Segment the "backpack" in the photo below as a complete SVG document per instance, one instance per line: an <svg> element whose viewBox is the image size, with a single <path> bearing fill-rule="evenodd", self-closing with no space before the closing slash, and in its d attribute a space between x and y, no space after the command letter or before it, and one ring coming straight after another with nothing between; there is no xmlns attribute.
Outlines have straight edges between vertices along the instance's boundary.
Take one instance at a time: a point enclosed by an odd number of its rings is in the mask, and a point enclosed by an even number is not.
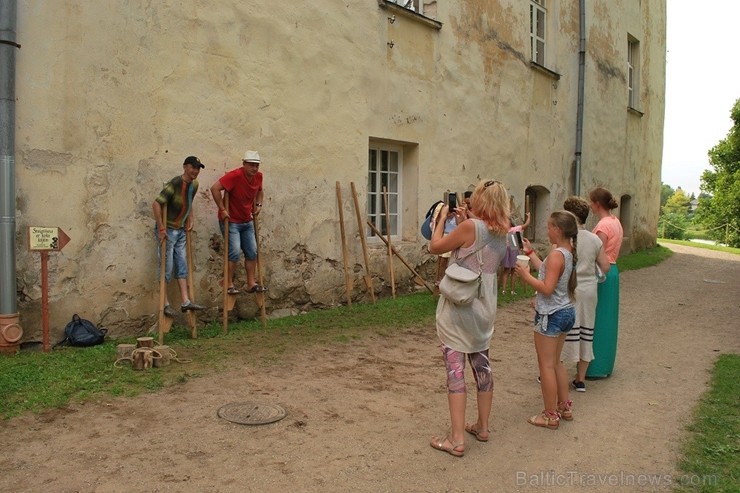
<svg viewBox="0 0 740 493"><path fill-rule="evenodd" d="M84 347L102 344L108 329L96 327L92 322L81 318L76 314L74 314L71 321L66 326L64 332L65 337L53 347L66 344L71 346Z"/></svg>
<svg viewBox="0 0 740 493"><path fill-rule="evenodd" d="M432 230L431 229L431 222L433 214L436 208L441 204L443 204L443 201L436 201L429 209L421 226L421 233L424 238L431 241Z"/></svg>

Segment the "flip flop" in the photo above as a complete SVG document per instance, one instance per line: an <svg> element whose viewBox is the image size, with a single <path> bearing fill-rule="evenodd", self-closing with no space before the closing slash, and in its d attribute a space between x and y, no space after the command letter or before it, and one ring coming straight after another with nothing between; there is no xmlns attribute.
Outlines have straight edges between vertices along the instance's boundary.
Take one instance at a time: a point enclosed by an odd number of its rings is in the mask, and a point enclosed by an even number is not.
<svg viewBox="0 0 740 493"><path fill-rule="evenodd" d="M463 457L464 454L464 444L460 443L460 444L453 442L448 436L440 439L439 437L433 436L430 442L430 446L438 450L449 453L451 455L457 457ZM451 446L445 446L445 443L449 443ZM462 450L457 450L461 447L463 448Z"/></svg>
<svg viewBox="0 0 740 493"><path fill-rule="evenodd" d="M235 295L240 293L239 289L238 289L233 286L227 289L227 293L231 295Z"/></svg>
<svg viewBox="0 0 740 493"><path fill-rule="evenodd" d="M261 293L267 291L267 288L258 284L254 284L251 288L247 289L248 294L249 293Z"/></svg>
<svg viewBox="0 0 740 493"><path fill-rule="evenodd" d="M475 426L475 424L465 425L465 431L470 434L474 436L478 441L483 442L488 442L490 434L490 430L478 430ZM485 433L485 436L482 435Z"/></svg>

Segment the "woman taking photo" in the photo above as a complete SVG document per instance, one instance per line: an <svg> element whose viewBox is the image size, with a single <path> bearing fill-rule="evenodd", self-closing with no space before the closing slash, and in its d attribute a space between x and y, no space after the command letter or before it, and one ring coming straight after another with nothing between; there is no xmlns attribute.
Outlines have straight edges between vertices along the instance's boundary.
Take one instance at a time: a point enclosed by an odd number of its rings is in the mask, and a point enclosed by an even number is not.
<svg viewBox="0 0 740 493"><path fill-rule="evenodd" d="M497 301L497 270L506 251L506 233L509 227L509 198L505 188L500 182L491 180L479 183L472 194L471 209L474 218L464 219L464 208L456 208L455 213L462 220L452 232L443 236L443 227L441 223L435 226L429 248L430 253L438 255L447 252L453 252L450 263L458 261L463 266L475 272L481 272L480 296L467 305L456 304L440 295L436 312L436 325L446 369L448 401L452 431L445 437L432 437L430 444L433 448L461 458L465 453L464 436L466 431L480 441L485 442L489 440L489 417L492 405L493 380L488 353L492 335ZM478 420L472 424L465 425L466 389L464 374L466 356L470 363L477 389ZM447 204L438 216L447 217Z"/></svg>

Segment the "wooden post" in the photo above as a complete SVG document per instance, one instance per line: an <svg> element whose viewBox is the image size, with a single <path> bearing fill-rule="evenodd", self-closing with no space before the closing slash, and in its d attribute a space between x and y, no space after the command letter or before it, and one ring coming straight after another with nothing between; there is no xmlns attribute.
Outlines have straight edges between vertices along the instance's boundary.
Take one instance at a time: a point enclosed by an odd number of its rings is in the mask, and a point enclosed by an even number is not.
<svg viewBox="0 0 740 493"><path fill-rule="evenodd" d="M388 263L392 296L395 300L396 295L395 282L395 277L393 265L391 237L391 228L389 211L389 207L387 187L383 186L383 192L385 211L385 215L387 236L387 240L384 240L387 246Z"/></svg>
<svg viewBox="0 0 740 493"><path fill-rule="evenodd" d="M43 352L50 352L49 325L48 283L48 260L49 256L47 251L41 251L41 267L42 311L42 342Z"/></svg>
<svg viewBox="0 0 740 493"><path fill-rule="evenodd" d="M412 267L408 263L393 246L392 251L399 259L424 285L431 293L435 293L433 289L416 270ZM368 226L371 228L380 239L387 243L387 241L377 229L370 221L367 221Z"/></svg>
<svg viewBox="0 0 740 493"><path fill-rule="evenodd" d="M366 275L364 277L365 283L369 291L373 304L376 303L372 278L370 272L367 245L363 226L362 222L360 209L354 182L351 182L351 187L355 209L358 226L358 230L361 242L364 258Z"/></svg>
<svg viewBox="0 0 740 493"><path fill-rule="evenodd" d="M191 302L195 303L193 269L194 271L193 254L191 234L192 232L186 229L186 251L188 271L188 288ZM187 316L191 329L191 338L197 338L197 317L194 312L191 310L187 312Z"/></svg>
<svg viewBox="0 0 740 493"><path fill-rule="evenodd" d="M259 226L257 216L253 216L255 235L255 239L257 247L257 262L256 267L257 281L260 286L264 286L261 264L261 252L259 236ZM267 327L267 322L265 300L265 292L260 292L256 294L256 300L260 308L260 316L263 327Z"/></svg>
<svg viewBox="0 0 740 493"><path fill-rule="evenodd" d="M351 298L352 288L352 283L349 271L349 263L347 246L344 223L343 208L340 181L336 181L336 189L340 226L340 232L342 248L343 263L343 267L345 282L347 301L348 306L351 306L352 302Z"/></svg>

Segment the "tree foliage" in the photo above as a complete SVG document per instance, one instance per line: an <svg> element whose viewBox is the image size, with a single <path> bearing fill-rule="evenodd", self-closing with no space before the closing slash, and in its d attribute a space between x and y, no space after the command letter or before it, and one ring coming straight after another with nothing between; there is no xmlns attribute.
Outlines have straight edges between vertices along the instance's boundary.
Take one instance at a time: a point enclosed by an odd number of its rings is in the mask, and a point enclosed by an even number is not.
<svg viewBox="0 0 740 493"><path fill-rule="evenodd" d="M697 215L704 225L712 231L712 236L719 241L726 242L729 246L740 247L740 99L737 99L731 111L731 118L734 123L726 138L722 140L709 151L710 164L715 169L704 171L701 177L701 191L708 193L710 197L700 196L700 205Z"/></svg>
<svg viewBox="0 0 740 493"><path fill-rule="evenodd" d="M679 187L667 200L662 209L663 214L677 214L687 216L690 210L690 198L686 196L684 191Z"/></svg>
<svg viewBox="0 0 740 493"><path fill-rule="evenodd" d="M661 193L660 200L661 214L663 213L662 209L665 204L670 197L675 193L675 190L669 185L661 182Z"/></svg>

